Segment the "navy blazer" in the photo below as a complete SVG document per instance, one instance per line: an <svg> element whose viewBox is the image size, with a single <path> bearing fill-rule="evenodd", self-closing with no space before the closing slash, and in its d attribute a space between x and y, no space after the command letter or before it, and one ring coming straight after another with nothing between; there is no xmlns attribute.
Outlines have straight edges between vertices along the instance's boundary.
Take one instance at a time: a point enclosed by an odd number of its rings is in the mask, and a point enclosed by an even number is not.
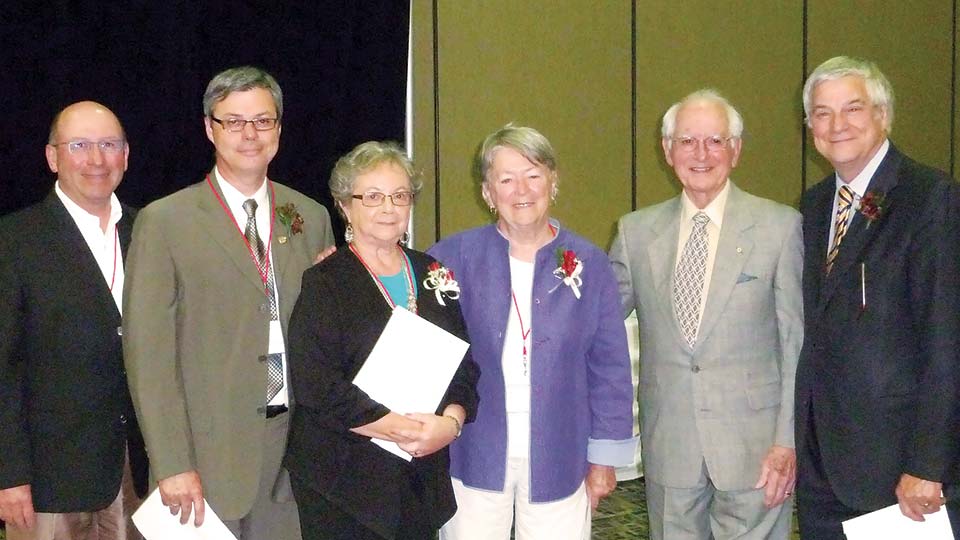
<svg viewBox="0 0 960 540"><path fill-rule="evenodd" d="M71 216L53 191L42 202L0 219L0 334L0 489L30 483L35 510L42 512L72 512L101 510L110 504L119 493L124 461L124 448L128 447L137 491L142 497L146 492L147 473L146 456L129 395L122 358L120 314L95 259ZM125 206L117 230L123 254L130 240L135 211Z"/></svg>
<svg viewBox="0 0 960 540"><path fill-rule="evenodd" d="M915 162L891 145L868 187L868 192L886 195L880 214L873 222L856 211L830 274L824 272L835 187L833 173L803 195L805 337L796 378L796 440L799 455L810 441L805 439L813 422L825 473L837 497L848 507L866 511L897 503L894 491L902 472L932 481L957 482L956 462L960 448L960 352L960 208L957 185L944 173Z"/></svg>

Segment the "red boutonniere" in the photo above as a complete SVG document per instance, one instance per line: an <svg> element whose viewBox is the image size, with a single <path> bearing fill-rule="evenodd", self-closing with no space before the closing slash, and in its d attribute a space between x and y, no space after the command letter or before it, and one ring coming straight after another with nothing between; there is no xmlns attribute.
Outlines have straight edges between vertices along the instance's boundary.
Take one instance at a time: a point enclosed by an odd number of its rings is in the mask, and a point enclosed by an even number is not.
<svg viewBox="0 0 960 540"><path fill-rule="evenodd" d="M859 199L859 211L867 220L866 229L874 222L880 218L887 209L885 194L878 192L868 191Z"/></svg>
<svg viewBox="0 0 960 540"><path fill-rule="evenodd" d="M583 269L583 262L578 258L573 250L565 249L561 247L557 249L556 254L558 266L553 272L554 276L562 281L549 291L551 293L559 287L561 283L570 287L577 299L580 299L581 295L579 288L582 286L582 279L579 277Z"/></svg>
<svg viewBox="0 0 960 540"><path fill-rule="evenodd" d="M453 300L458 300L460 293L460 289L458 284L454 277L454 272L436 262L432 262L428 267L427 275L423 282L424 287L428 290L434 290L438 302L441 306L445 306L443 296Z"/></svg>
<svg viewBox="0 0 960 540"><path fill-rule="evenodd" d="M277 239L281 244L286 243L288 236L292 236L303 232L304 220L293 203L287 203L276 208L276 213L278 218L281 223L286 229L287 235L282 235Z"/></svg>

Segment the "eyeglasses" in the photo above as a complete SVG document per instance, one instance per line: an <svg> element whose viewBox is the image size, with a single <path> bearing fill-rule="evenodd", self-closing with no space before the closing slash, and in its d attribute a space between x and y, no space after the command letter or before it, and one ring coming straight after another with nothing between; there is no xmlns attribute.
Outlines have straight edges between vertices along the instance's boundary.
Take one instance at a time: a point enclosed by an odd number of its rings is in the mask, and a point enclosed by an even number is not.
<svg viewBox="0 0 960 540"><path fill-rule="evenodd" d="M274 129L278 123L278 118L259 117L251 120L247 120L240 118L235 118L219 119L210 115L211 120L221 125L224 130L231 132L240 132L244 130L247 123L251 123L256 131L268 131Z"/></svg>
<svg viewBox="0 0 960 540"><path fill-rule="evenodd" d="M386 198L390 199L393 205L398 206L407 206L411 205L415 197L415 193L408 191L401 191L391 194L375 191L372 191L361 194L354 194L350 197L361 200L362 205L368 207L377 207L382 206Z"/></svg>
<svg viewBox="0 0 960 540"><path fill-rule="evenodd" d="M691 153L697 150L702 143L705 147L707 152L714 152L723 148L727 142L736 137L726 137L719 135L714 135L701 138L686 136L675 137L671 139L679 148L682 151Z"/></svg>
<svg viewBox="0 0 960 540"><path fill-rule="evenodd" d="M105 139L98 141L93 141L82 139L74 140L50 144L55 147L65 145L70 154L81 154L91 152L94 147L98 147L103 154L120 154L124 149L127 143L122 139Z"/></svg>

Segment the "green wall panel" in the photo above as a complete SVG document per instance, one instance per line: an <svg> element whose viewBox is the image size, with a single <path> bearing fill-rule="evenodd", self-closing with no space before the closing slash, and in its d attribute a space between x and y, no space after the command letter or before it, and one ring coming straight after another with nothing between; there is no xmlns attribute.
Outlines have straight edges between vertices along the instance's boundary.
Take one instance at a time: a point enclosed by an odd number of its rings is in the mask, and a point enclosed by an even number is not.
<svg viewBox="0 0 960 540"><path fill-rule="evenodd" d="M568 227L605 247L610 239L615 219L630 210L631 176L631 7L628 1L615 2L527 0L492 0L471 2L447 0L438 2L439 130L439 184L441 237L492 220L479 195L479 188L471 173L473 154L486 135L510 121L533 126L549 137L557 152L561 178L558 202L552 213Z"/></svg>
<svg viewBox="0 0 960 540"><path fill-rule="evenodd" d="M896 96L894 121L891 139L903 150L914 158L932 166L950 170L951 126L953 39L953 0L874 1L840 2L833 0L808 0L808 47L807 52L808 72L827 59L840 54L863 57L875 61L891 82ZM811 139L807 136L807 181L810 186L832 171L828 163L818 155Z"/></svg>
<svg viewBox="0 0 960 540"><path fill-rule="evenodd" d="M789 204L795 204L801 191L801 142L799 92L798 87L802 72L802 0L785 0L776 2L736 1L719 3L702 0L684 1L681 11L676 3L637 0L637 177L637 206L642 207L671 197L680 192L680 185L664 160L659 140L661 116L670 105L692 91L705 87L715 88L728 98L744 117L745 131L740 166L730 175L737 185L757 195Z"/></svg>

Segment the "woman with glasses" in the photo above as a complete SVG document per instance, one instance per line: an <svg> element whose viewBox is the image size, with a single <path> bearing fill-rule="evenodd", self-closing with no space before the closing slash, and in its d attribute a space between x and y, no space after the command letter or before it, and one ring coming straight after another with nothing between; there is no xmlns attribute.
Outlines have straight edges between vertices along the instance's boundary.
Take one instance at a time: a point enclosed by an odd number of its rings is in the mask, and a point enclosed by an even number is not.
<svg viewBox="0 0 960 540"><path fill-rule="evenodd" d="M557 192L558 176L553 148L543 135L531 128L508 125L485 138L478 156L481 192L496 222L446 238L429 251L454 271L462 288L461 304L468 329L473 357L483 372L478 388L482 406L474 423L464 429L462 437L450 447L458 512L442 529L441 539L509 540L512 523L518 540L578 540L590 538L590 510L615 487L614 466L631 464L637 446L632 434L632 390L630 362L617 284L606 253L549 217Z"/></svg>
<svg viewBox="0 0 960 540"><path fill-rule="evenodd" d="M402 307L466 340L455 281L429 256L399 245L407 230L412 204L420 186L409 159L396 144L371 142L360 145L336 162L329 184L338 208L347 221L346 246L304 273L301 293L290 320L289 339L291 379L296 403L285 461L298 505L304 539L398 539L421 540L434 537L439 527L453 515L456 507L450 481L447 446L459 436L462 426L473 419L477 405L476 384L479 372L468 351L436 411L401 415L378 403L352 383L384 329L395 305ZM393 442L413 458L408 462L371 443L370 438Z"/></svg>

